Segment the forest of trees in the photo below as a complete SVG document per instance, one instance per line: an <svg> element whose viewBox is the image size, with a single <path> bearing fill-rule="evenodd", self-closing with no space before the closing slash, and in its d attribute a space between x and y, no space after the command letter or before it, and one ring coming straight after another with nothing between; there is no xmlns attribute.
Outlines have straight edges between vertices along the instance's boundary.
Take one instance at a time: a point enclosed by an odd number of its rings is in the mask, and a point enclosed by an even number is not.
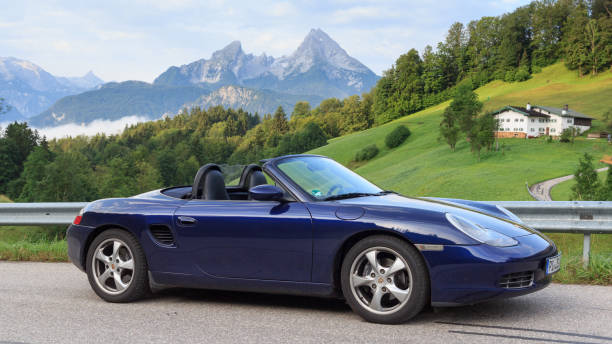
<svg viewBox="0 0 612 344"><path fill-rule="evenodd" d="M484 17L466 24L455 23L451 26L444 41L439 43L435 49L428 45L421 55L414 48L399 57L394 65L385 72L373 91L373 111L375 124L381 124L412 113L451 98L455 87L460 81L469 79L475 89L493 80L503 80L509 82L519 82L529 79L531 74L550 64L563 60L568 68L582 75L596 74L609 68L612 63L612 0L539 0L498 17Z"/></svg>
<svg viewBox="0 0 612 344"><path fill-rule="evenodd" d="M484 17L466 24L456 23L451 26L444 41L437 44L435 49L428 45L420 55L415 48L400 56L370 92L341 100L334 98L326 99L313 109L307 102L297 102L289 118L281 106L272 114L259 115L221 107L189 109L172 118L138 124L127 128L120 135L67 138L47 141L25 124L13 123L0 130L0 191L16 201L87 201L102 197L128 196L164 186L190 184L198 168L206 162L245 164L278 155L303 152L323 145L331 138L379 125L455 97L456 101L445 113L441 134L452 148L462 131L471 141L472 149L478 153L482 147L491 148L491 135L477 139L485 130L473 130L468 128L487 128L492 125L475 114L481 110L478 101L472 103L473 114L461 117L461 99L474 100L472 90L494 79L516 82L524 81L545 66L561 61L581 75L597 74L609 68L612 62L612 0L540 0L498 17Z"/></svg>

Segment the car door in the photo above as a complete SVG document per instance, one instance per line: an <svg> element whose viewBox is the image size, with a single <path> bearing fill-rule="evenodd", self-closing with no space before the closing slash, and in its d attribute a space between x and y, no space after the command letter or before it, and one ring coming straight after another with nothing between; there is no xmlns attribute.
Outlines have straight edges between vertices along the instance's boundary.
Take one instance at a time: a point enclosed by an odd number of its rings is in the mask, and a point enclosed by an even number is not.
<svg viewBox="0 0 612 344"><path fill-rule="evenodd" d="M191 200L175 211L175 220L177 231L182 248L190 260L205 274L217 277L288 281L310 281L312 262L312 223L309 210L300 202L250 201L225 200L221 201L201 200Z"/></svg>

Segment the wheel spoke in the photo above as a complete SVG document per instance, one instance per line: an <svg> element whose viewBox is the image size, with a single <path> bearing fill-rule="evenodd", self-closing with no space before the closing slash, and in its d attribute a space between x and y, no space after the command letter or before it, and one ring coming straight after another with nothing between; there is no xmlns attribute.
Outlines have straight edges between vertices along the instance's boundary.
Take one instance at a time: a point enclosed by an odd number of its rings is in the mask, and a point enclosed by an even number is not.
<svg viewBox="0 0 612 344"><path fill-rule="evenodd" d="M365 285L371 285L374 281L374 279L369 276L360 276L356 274L353 274L352 278L353 286L356 287L362 286Z"/></svg>
<svg viewBox="0 0 612 344"><path fill-rule="evenodd" d="M401 259L400 258L396 258L392 265L389 268L386 273L387 276L391 275L395 273L405 269L405 265Z"/></svg>
<svg viewBox="0 0 612 344"><path fill-rule="evenodd" d="M403 303L408 297L410 293L410 289L403 290L393 285L392 285L387 286L387 287L390 293L401 303Z"/></svg>
<svg viewBox="0 0 612 344"><path fill-rule="evenodd" d="M374 292L373 296L370 302L370 307L375 310L380 311L384 310L383 309L381 302L382 297L384 294L381 289L382 288L377 288Z"/></svg>
<svg viewBox="0 0 612 344"><path fill-rule="evenodd" d="M372 268L374 271L378 271L378 267L377 256L378 252L375 250L369 252L365 255Z"/></svg>
<svg viewBox="0 0 612 344"><path fill-rule="evenodd" d="M110 269L106 269L98 278L100 284L105 285L105 283L110 276L111 271Z"/></svg>
<svg viewBox="0 0 612 344"><path fill-rule="evenodd" d="M113 241L113 248L112 259L115 260L117 258L119 249L121 247L121 243L117 241Z"/></svg>
<svg viewBox="0 0 612 344"><path fill-rule="evenodd" d="M116 273L113 275L116 287L117 290L120 291L126 288L128 284L124 284L123 281L122 281L119 273Z"/></svg>
<svg viewBox="0 0 612 344"><path fill-rule="evenodd" d="M134 266L133 259L130 258L129 260L125 261L121 261L116 265L120 268L124 269L133 270L134 268Z"/></svg>
<svg viewBox="0 0 612 344"><path fill-rule="evenodd" d="M98 249L96 253L95 258L106 264L107 264L110 258L110 257L106 255L103 253L103 249Z"/></svg>

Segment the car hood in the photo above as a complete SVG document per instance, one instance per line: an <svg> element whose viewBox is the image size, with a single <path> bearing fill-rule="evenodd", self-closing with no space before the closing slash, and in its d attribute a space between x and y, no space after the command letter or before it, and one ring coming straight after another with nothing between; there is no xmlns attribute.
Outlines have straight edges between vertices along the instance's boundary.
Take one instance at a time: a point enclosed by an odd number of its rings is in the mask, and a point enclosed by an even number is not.
<svg viewBox="0 0 612 344"><path fill-rule="evenodd" d="M448 213L464 217L480 225L497 231L505 235L512 237L517 237L536 233L538 232L519 223L515 222L508 218L506 214L491 206L483 207L477 207L483 203L469 201L459 202L453 202L453 200L443 199L414 198L406 197L396 194L386 194L388 195L361 197L342 200L337 201L338 203L349 206L358 206L364 209L367 217L367 213L374 214L383 211L388 215L390 209L392 214L402 215L407 218L417 218L426 213L430 215L433 213L437 214L436 218L441 222L445 222L454 228L446 219L445 214Z"/></svg>

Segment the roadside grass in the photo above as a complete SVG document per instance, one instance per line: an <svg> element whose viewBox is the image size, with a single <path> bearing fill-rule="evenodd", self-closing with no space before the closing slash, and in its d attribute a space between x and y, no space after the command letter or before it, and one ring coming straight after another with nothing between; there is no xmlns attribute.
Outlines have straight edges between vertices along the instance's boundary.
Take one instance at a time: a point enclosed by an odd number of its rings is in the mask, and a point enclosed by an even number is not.
<svg viewBox="0 0 612 344"><path fill-rule="evenodd" d="M438 140L440 116L449 101L384 125L330 140L328 144L309 152L329 156L346 165L383 188L392 190L411 196L424 196L466 198L477 200L532 200L525 187L525 183L533 184L545 180L573 173L579 157L587 151L597 159L612 152L605 139L590 140L579 138L572 144L555 141L548 143L542 139L499 139L501 149L497 152L482 152L480 161L470 150L469 143L462 139L457 145L456 151L452 152L446 144ZM509 104L522 105L527 102L560 107L567 103L571 108L601 119L604 112L612 107L612 73L603 73L596 77L579 77L560 63L548 67L528 81L520 83L508 83L496 81L481 87L477 91L487 110L497 109ZM405 124L413 133L401 146L389 150L384 144L384 137L399 124ZM381 150L376 157L363 164L351 163L357 151L373 143ZM595 128L604 125L594 120ZM596 167L604 166L597 162Z"/></svg>
<svg viewBox="0 0 612 344"><path fill-rule="evenodd" d="M65 262L69 261L67 253L67 245L65 240L40 240L42 241L33 242L21 241L9 243L9 242L0 241L0 260L15 261L26 261L49 262Z"/></svg>
<svg viewBox="0 0 612 344"><path fill-rule="evenodd" d="M572 193L571 187L576 184L575 179L571 179L560 183L554 186L551 190L551 196L552 200L557 201L566 201L570 200ZM599 180L603 183L606 181L606 177L607 171L603 171L598 173Z"/></svg>
<svg viewBox="0 0 612 344"><path fill-rule="evenodd" d="M35 226L17 227L5 226L0 228L0 260L19 261L34 261L57 262L68 262L67 247L64 237L65 227L61 226L55 226L41 227Z"/></svg>
<svg viewBox="0 0 612 344"><path fill-rule="evenodd" d="M12 202L8 197L2 194L0 194L0 203L5 203Z"/></svg>
<svg viewBox="0 0 612 344"><path fill-rule="evenodd" d="M588 268L584 269L582 265L582 256L583 234L554 233L546 233L547 236L553 240L562 254L561 270L553 276L553 281L558 283L577 284L612 285L612 235L608 234L595 234L591 236L591 250L590 263Z"/></svg>

